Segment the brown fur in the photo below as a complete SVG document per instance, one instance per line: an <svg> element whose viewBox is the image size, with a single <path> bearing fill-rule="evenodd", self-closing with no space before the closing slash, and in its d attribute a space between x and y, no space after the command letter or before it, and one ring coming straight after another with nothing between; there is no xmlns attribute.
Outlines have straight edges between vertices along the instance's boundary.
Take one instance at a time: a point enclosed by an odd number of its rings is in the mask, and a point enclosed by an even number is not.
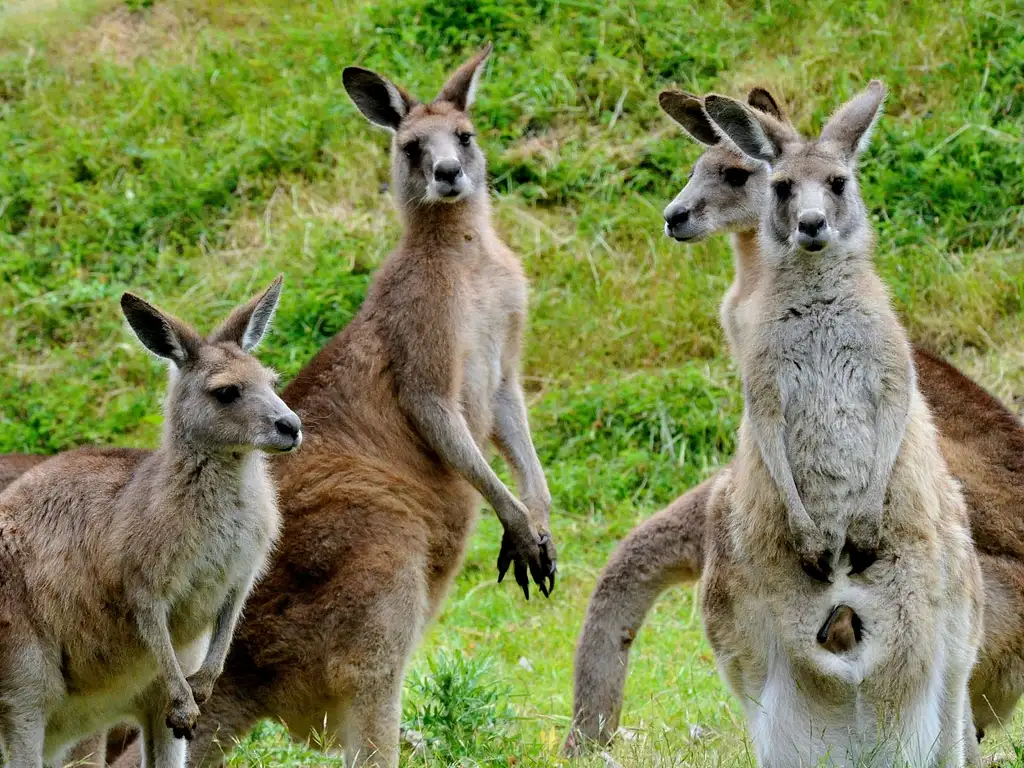
<svg viewBox="0 0 1024 768"><path fill-rule="evenodd" d="M0 456L0 493L16 479L30 468L46 460L46 456L27 454L8 454Z"/></svg>
<svg viewBox="0 0 1024 768"><path fill-rule="evenodd" d="M455 132L472 130L467 117L451 100L422 106L377 74L346 70L346 84L364 115L396 131L393 153L393 184L406 227L401 242L378 271L365 302L353 321L305 367L283 396L302 416L310 437L302 452L282 463L278 473L284 532L272 570L249 601L224 673L205 708L190 754L190 764L214 765L259 718L281 719L298 739L326 729L329 742L343 746L349 765L397 766L401 685L405 666L427 623L436 615L460 565L484 492L506 525L506 557L514 547L517 571L555 557L548 533L549 495L529 437L518 379L519 352L526 316L526 282L518 258L500 241L491 227L482 156L473 144L456 149ZM431 189L432 153L459 152L473 191L450 203L438 199L448 188ZM491 440L504 452L516 474L523 504L482 472L484 446ZM464 91L475 80L484 57L479 56L455 74L442 93L469 104ZM136 756L126 753L119 765L132 765ZM373 93L389 93L392 101L373 99Z"/></svg>

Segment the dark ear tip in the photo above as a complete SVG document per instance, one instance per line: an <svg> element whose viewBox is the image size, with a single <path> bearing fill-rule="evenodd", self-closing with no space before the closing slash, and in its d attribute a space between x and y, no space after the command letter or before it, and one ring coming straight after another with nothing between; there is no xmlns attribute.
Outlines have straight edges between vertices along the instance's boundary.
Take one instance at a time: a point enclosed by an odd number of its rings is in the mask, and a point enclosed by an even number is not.
<svg viewBox="0 0 1024 768"><path fill-rule="evenodd" d="M136 295L129 292L122 293L120 300L120 305L123 311L128 312L148 305L145 301Z"/></svg>
<svg viewBox="0 0 1024 768"><path fill-rule="evenodd" d="M668 102L678 98L683 98L684 96L683 92L674 88L666 88L659 93L658 98L659 103L663 106Z"/></svg>
<svg viewBox="0 0 1024 768"><path fill-rule="evenodd" d="M343 85L347 88L361 81L375 77L376 73L364 68L356 66L348 66L343 69L342 75Z"/></svg>
<svg viewBox="0 0 1024 768"><path fill-rule="evenodd" d="M699 108L702 104L702 100L698 97L690 93L674 88L667 88L660 92L658 98L659 104L664 111L668 112L669 107L689 103Z"/></svg>
<svg viewBox="0 0 1024 768"><path fill-rule="evenodd" d="M706 112L712 117L725 114L736 106L732 99L714 93L706 94L703 100L703 105Z"/></svg>

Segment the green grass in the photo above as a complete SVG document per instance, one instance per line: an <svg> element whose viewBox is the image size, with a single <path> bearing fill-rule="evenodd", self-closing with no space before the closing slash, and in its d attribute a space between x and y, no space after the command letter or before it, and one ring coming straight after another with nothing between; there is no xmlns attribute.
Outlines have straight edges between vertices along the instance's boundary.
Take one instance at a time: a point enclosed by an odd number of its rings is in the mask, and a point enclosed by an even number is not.
<svg viewBox="0 0 1024 768"><path fill-rule="evenodd" d="M863 184L879 233L879 265L914 336L939 348L1009 402L1024 394L1024 6L999 0L759 2L713 0L689 5L663 0L384 0L371 6L344 0L226 0L17 2L0 5L0 365L0 451L51 452L90 442L151 446L158 435L162 372L125 333L115 299L128 287L206 327L280 270L288 276L282 306L261 356L291 377L357 310L374 267L396 242L400 227L382 183L388 178L387 137L360 118L341 89L341 69L350 62L380 69L423 96L432 96L450 68L485 39L497 44L474 113L491 172L500 232L523 257L534 287L525 371L537 444L551 484L562 577L553 599L524 602L511 586L493 584L500 526L486 514L452 596L417 654L407 687L405 722L423 736L425 751L407 753L412 765L552 765L571 710L571 656L588 594L610 550L629 529L728 459L740 410L737 381L717 323L717 302L731 280L731 259L723 240L683 249L660 234L660 210L681 186L698 150L657 110L656 92L665 85L733 93L760 81L784 95L799 126L813 131L836 105L874 76L890 86L887 114L862 167ZM635 645L623 721L637 736L612 750L625 765L749 764L738 709L718 680L690 588L667 592ZM267 723L235 751L236 764L338 764L287 741L279 727ZM1024 731L1020 722L985 749L1009 751Z"/></svg>

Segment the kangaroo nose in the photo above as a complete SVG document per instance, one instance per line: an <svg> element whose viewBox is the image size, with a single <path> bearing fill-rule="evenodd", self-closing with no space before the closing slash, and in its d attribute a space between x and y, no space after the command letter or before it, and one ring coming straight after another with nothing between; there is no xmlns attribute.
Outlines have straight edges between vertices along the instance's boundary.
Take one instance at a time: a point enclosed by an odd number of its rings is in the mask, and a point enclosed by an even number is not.
<svg viewBox="0 0 1024 768"><path fill-rule="evenodd" d="M436 181L451 184L455 182L462 172L461 164L457 160L451 159L447 159L438 162L434 167L434 177Z"/></svg>
<svg viewBox="0 0 1024 768"><path fill-rule="evenodd" d="M684 208L666 212L665 216L665 220L670 229L679 226L685 225L687 222L690 214L690 210Z"/></svg>
<svg viewBox="0 0 1024 768"><path fill-rule="evenodd" d="M826 222L824 214L819 211L811 211L800 214L798 228L800 233L812 238L817 236L825 226Z"/></svg>
<svg viewBox="0 0 1024 768"><path fill-rule="evenodd" d="M297 416L290 414L289 416L283 417L276 420L275 425L277 431L282 435L293 439L297 438L301 430L301 424Z"/></svg>

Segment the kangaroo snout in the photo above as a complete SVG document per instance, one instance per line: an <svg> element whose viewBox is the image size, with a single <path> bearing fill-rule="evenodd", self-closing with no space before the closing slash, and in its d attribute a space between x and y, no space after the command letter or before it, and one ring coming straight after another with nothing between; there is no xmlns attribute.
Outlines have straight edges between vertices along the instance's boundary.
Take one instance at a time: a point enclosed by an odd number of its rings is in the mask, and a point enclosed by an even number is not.
<svg viewBox="0 0 1024 768"><path fill-rule="evenodd" d="M860 618L849 606L841 605L835 607L817 633L817 642L832 653L837 654L849 652L861 641L862 625Z"/></svg>
<svg viewBox="0 0 1024 768"><path fill-rule="evenodd" d="M299 418L294 412L288 411L286 413L277 417L273 423L275 433L271 448L276 451L286 453L296 450L302 445L302 426Z"/></svg>
<svg viewBox="0 0 1024 768"><path fill-rule="evenodd" d="M798 220L798 243L803 249L813 252L823 250L827 245L830 239L830 232L825 214L821 210L813 209L800 213Z"/></svg>
<svg viewBox="0 0 1024 768"><path fill-rule="evenodd" d="M435 180L442 183L450 184L454 184L463 171L460 163L454 159L446 159L438 162L434 167L433 171Z"/></svg>
<svg viewBox="0 0 1024 768"><path fill-rule="evenodd" d="M665 225L665 234L678 240L683 240L688 239L686 229L690 216L690 208L676 207L671 205L666 208L664 213Z"/></svg>

